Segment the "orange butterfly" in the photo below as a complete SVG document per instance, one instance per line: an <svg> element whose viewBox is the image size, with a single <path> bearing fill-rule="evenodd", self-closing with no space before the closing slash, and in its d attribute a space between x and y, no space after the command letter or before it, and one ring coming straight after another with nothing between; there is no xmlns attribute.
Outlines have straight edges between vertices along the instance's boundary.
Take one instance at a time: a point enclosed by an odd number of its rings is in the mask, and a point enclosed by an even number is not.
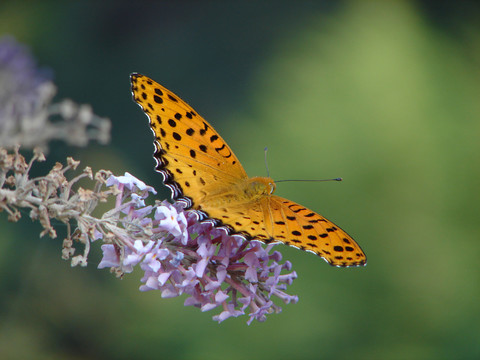
<svg viewBox="0 0 480 360"><path fill-rule="evenodd" d="M200 221L210 220L217 226L222 227L230 233L239 235L248 240L256 239L265 243L278 242L317 254L333 266L345 267L352 266L361 266L366 264L366 256L357 243L343 230L320 215L296 203L274 195L275 183L272 178L262 177L249 178L242 166L227 144L213 128L186 103L173 93L146 76L134 73L131 77L133 98L142 108L149 118L151 128L155 136L155 151L154 156L157 162L156 170L162 173L166 185L171 189L173 200L185 203L187 209L196 213Z"/></svg>

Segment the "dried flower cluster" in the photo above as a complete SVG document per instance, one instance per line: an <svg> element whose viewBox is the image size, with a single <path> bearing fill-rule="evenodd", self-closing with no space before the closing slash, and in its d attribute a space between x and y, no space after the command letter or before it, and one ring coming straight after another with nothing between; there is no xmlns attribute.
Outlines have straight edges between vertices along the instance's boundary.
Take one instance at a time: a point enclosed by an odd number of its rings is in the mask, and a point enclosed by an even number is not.
<svg viewBox="0 0 480 360"><path fill-rule="evenodd" d="M37 146L44 151L48 151L48 142L52 140L61 140L75 146L85 146L91 140L96 140L104 144L109 142L111 124L109 119L99 117L93 113L90 105L78 105L69 99L54 103L53 98L56 92L56 87L50 78L48 70L38 69L33 58L25 47L19 44L10 37L1 37L0 42L0 146L11 149L20 143L25 148L32 149Z"/></svg>
<svg viewBox="0 0 480 360"><path fill-rule="evenodd" d="M94 190L79 188L73 192L73 187L80 179L85 178L94 179L90 167L85 168L82 173L68 181L64 173L78 166L79 162L71 158L67 159L68 166L57 163L49 173L45 176L29 179L29 172L34 162L45 160L44 154L35 148L33 158L27 163L16 147L12 154L0 147L0 209L8 214L9 221L16 222L21 218L20 208L29 210L29 215L32 220L38 220L43 228L40 236L48 235L52 238L57 238L57 233L51 223L51 219L55 219L67 225L67 235L63 243L63 259L69 259L74 253L73 242L78 241L85 245L84 255L78 255L72 258L72 265L86 266L90 243L98 220L90 215L99 201L105 202L108 197L114 193L116 189L100 190L110 173L102 170L95 174L96 182L93 186ZM75 231L71 232L73 220Z"/></svg>

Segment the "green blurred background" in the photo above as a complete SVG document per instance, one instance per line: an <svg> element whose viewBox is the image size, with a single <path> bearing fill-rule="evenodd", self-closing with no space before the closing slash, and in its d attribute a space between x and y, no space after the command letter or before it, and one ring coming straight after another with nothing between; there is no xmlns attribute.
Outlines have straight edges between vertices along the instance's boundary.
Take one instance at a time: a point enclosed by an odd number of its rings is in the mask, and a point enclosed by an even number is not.
<svg viewBox="0 0 480 360"><path fill-rule="evenodd" d="M276 192L320 212L350 232L369 256L366 269L335 269L316 257L290 248L278 247L300 276L288 290L301 298L298 304L284 306L281 314L269 316L266 322L246 325L247 316L217 324L211 320L213 313L183 306L183 298L162 299L157 292L139 293L139 272L118 280L106 270L95 270L101 256L96 245L87 269L73 268L60 258L61 240L38 239L40 228L25 216L19 224L10 224L1 216L0 269L0 359L476 359L480 358L479 188L480 182L480 7L474 1L294 1L236 2L232 1L136 2L108 1L74 2L62 1L26 2L3 1L0 6L0 34L11 34L31 48L39 63L54 70L60 98L91 104L96 114L112 118L112 143L108 146L93 144L85 148L69 148L60 142L51 144L50 165L71 155L97 170L104 168L120 174L127 170L160 190L161 175L154 172L152 136L143 113L131 100L128 74L134 72L145 73L182 97L215 126L232 147L250 175L264 176L263 148L268 145L270 173L274 179L290 179L344 177L343 183L281 183Z"/></svg>

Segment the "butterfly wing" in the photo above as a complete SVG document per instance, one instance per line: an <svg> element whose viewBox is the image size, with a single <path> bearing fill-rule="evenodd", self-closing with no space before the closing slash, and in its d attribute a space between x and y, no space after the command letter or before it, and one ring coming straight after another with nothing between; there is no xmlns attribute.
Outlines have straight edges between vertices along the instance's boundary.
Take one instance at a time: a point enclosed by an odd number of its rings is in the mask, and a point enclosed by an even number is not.
<svg viewBox="0 0 480 360"><path fill-rule="evenodd" d="M156 170L162 173L165 183L172 191L172 200L181 201L187 204L187 208L195 208L195 204L200 204L203 198L208 195L210 190L220 186L224 187L247 178L247 174L229 147L215 130L185 102L172 92L146 76L134 73L131 77L133 99L144 111L149 119L151 128L155 137L155 150L154 157L157 162Z"/></svg>
<svg viewBox="0 0 480 360"><path fill-rule="evenodd" d="M334 266L344 267L353 266L361 266L366 265L366 256L358 244L342 229L324 217L298 204L286 199L276 196L270 196L269 202L270 216L270 228L272 232L272 237L279 240L288 245L312 252L320 256L329 263Z"/></svg>
<svg viewBox="0 0 480 360"><path fill-rule="evenodd" d="M358 244L342 229L324 217L294 202L274 195L264 197L260 200L238 206L232 205L222 213L222 209L212 209L208 212L217 217L224 217L226 222L233 224L236 231L251 239L257 239L265 243L278 242L317 254L333 266L344 267L366 265L366 256Z"/></svg>

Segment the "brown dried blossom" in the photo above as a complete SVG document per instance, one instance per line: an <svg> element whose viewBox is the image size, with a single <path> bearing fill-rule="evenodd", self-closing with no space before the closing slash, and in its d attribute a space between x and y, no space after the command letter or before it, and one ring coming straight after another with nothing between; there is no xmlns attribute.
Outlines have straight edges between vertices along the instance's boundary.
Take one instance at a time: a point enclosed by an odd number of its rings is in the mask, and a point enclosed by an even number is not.
<svg viewBox="0 0 480 360"><path fill-rule="evenodd" d="M104 185L111 172L103 170L96 173L92 190L76 186L79 180L85 178L93 179L92 171L88 166L78 175L69 181L64 173L75 169L80 163L69 157L65 166L58 162L46 176L30 178L29 173L34 162L46 160L44 155L37 149L28 163L20 153L18 145L12 153L0 148L0 210L7 212L9 221L16 222L21 218L20 208L30 209L29 215L32 220L38 220L43 229L40 234L41 237L47 235L53 238L57 238L57 233L52 223L52 218L67 225L67 235L63 242L62 258L67 259L72 258L72 266L79 264L85 266L88 253L90 240L95 239L95 231L105 233L105 225L112 226L112 221L106 217L99 219L91 215L98 202L105 202L108 198L117 194L118 190L114 187L106 189ZM82 243L85 248L84 254L71 258L75 252L73 245L75 241ZM75 231L70 232L73 224Z"/></svg>

